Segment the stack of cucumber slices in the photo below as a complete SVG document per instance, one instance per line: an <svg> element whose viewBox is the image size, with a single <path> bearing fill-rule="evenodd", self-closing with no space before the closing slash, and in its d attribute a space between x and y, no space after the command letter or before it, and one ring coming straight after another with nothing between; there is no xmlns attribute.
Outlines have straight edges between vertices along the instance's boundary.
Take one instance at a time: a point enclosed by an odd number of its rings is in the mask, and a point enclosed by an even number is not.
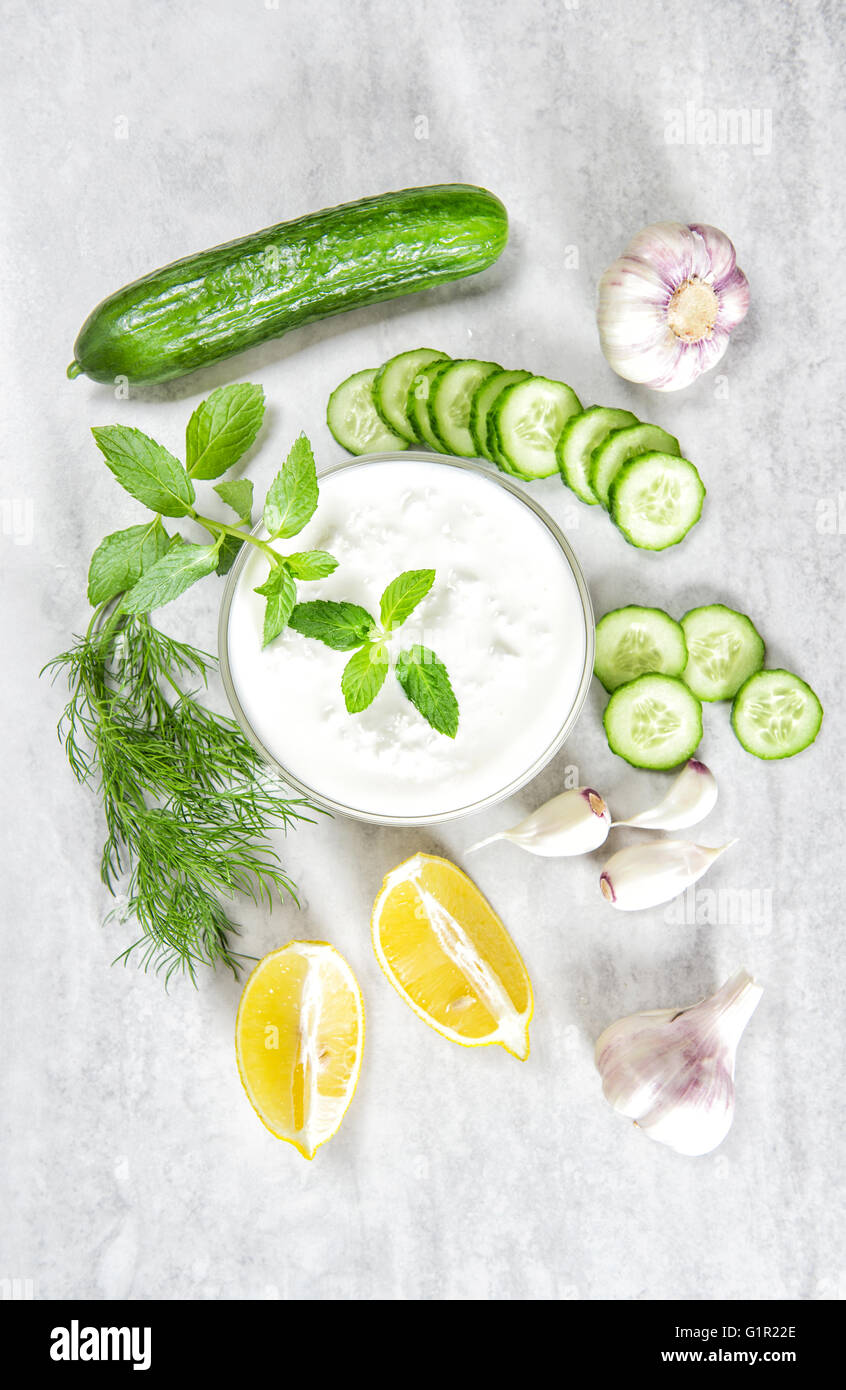
<svg viewBox="0 0 846 1390"><path fill-rule="evenodd" d="M601 505L629 543L641 549L661 550L680 542L699 518L706 490L693 463L682 457L678 440L656 425L640 422L630 411L596 406L583 410L576 393L567 384L478 359L453 359L434 349L422 348L399 353L379 367L357 372L341 383L329 398L326 421L336 441L353 454L400 450L422 445L446 454L489 460L510 475L529 482L559 474L579 499L590 505Z"/></svg>
<svg viewBox="0 0 846 1390"><path fill-rule="evenodd" d="M792 757L815 740L824 713L815 692L797 676L783 669L763 670L765 645L749 617L719 603L691 609L677 622L661 609L631 605L606 613L596 627L595 674L610 695L603 718L610 749L639 768L669 769L693 756L702 735L702 702L732 700L732 727L745 750L764 760Z"/></svg>

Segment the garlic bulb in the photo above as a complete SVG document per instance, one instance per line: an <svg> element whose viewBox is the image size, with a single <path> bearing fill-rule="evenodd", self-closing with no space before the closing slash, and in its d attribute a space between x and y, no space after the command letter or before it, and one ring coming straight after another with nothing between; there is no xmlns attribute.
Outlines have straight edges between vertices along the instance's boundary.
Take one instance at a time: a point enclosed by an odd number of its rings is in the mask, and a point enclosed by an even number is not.
<svg viewBox="0 0 846 1390"><path fill-rule="evenodd" d="M486 838L468 848L469 853L500 839L510 840L531 853L547 857L560 857L585 854L601 846L607 838L611 823L611 814L603 798L592 788L573 788L555 797L518 824Z"/></svg>
<svg viewBox="0 0 846 1390"><path fill-rule="evenodd" d="M614 821L612 825L658 830L677 830L690 827L698 823L708 815L716 803L718 792L716 780L708 768L701 762L691 758L686 764L660 803L655 807L626 820Z"/></svg>
<svg viewBox="0 0 846 1390"><path fill-rule="evenodd" d="M668 902L683 892L700 878L717 858L737 840L733 840L722 846L711 848L684 841L662 840L640 845L633 845L616 852L606 864L600 876L600 889L606 900L619 910L630 911L652 907Z"/></svg>
<svg viewBox="0 0 846 1390"><path fill-rule="evenodd" d="M689 1008L647 1011L621 1019L606 1029L596 1043L595 1059L607 1101L622 1114L630 1118L652 1138L686 1155L701 1155L712 1151L723 1141L732 1123L735 1100L734 1078L736 1051L742 1033L757 1005L763 991L744 968L739 970L711 997Z"/></svg>
<svg viewBox="0 0 846 1390"><path fill-rule="evenodd" d="M708 225L665 222L646 227L631 240L620 257L604 272L599 285L598 322L601 347L611 367L621 377L663 391L682 389L716 365L728 346L730 333L743 319L749 306L749 282L737 266L733 243L719 230Z"/></svg>

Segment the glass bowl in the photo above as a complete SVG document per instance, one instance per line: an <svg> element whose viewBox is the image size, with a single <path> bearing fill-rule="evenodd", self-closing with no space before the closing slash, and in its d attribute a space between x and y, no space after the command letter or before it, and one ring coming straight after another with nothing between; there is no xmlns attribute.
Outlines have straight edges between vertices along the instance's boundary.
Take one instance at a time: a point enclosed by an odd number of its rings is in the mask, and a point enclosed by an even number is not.
<svg viewBox="0 0 846 1390"><path fill-rule="evenodd" d="M542 522L560 549L573 575L581 604L585 631L584 663L575 698L558 731L544 750L521 774L494 792L468 805L430 814L399 815L378 813L336 801L290 772L261 741L247 717L238 696L229 659L229 622L231 605L250 547L244 544L227 577L221 603L218 628L219 663L224 689L236 721L261 758L288 788L327 810L362 822L387 826L408 827L436 824L468 816L491 806L517 792L537 775L562 747L580 715L590 683L594 661L594 617L589 591L579 563L563 533L547 512L509 479L476 462L444 455L410 451L394 454L384 453L356 456L317 472L321 480L343 469L361 468L373 463L420 461L480 474L486 479L510 493ZM259 535L264 529L260 522L253 530Z"/></svg>

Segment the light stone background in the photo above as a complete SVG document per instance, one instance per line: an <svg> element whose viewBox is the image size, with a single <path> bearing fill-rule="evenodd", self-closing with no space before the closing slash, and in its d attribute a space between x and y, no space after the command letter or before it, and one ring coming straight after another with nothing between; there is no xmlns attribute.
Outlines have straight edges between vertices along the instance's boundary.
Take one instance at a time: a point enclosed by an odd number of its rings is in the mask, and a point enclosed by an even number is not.
<svg viewBox="0 0 846 1390"><path fill-rule="evenodd" d="M843 477L843 115L838 105L844 15L837 3L702 2L364 3L3 0L2 317L4 683L3 1206L0 1276L33 1280L34 1296L150 1298L831 1298L846 1292L837 1210L842 1162L842 744L843 532L827 530ZM359 1091L338 1136L309 1164L262 1129L241 1092L231 1044L239 986L224 975L173 987L110 963L130 936L100 924L110 902L97 877L102 828L96 798L75 786L53 732L63 693L36 678L39 667L86 624L86 561L102 534L140 519L141 511L109 478L87 430L116 420L144 428L177 451L190 409L217 384L240 378L263 383L270 421L249 472L266 486L294 435L305 428L327 466L340 456L323 423L327 393L347 373L422 342L567 379L584 400L624 405L676 432L708 484L706 516L683 546L663 556L637 552L552 480L532 492L569 531L599 611L634 600L683 611L717 599L747 610L765 631L771 658L811 679L829 712L818 745L792 762L766 766L734 742L726 706L708 708L702 754L720 779L720 804L699 834L709 844L741 838L702 886L725 893L698 901L722 920L687 925L663 910L615 915L597 894L601 858L541 863L506 847L474 858L475 877L514 931L536 987L531 1059L523 1066L499 1049L460 1051L421 1025L380 976L369 943L368 912L384 872L417 848L452 854L560 789L569 765L627 815L664 788L664 779L630 770L605 748L597 687L564 753L513 803L473 821L415 834L334 821L296 832L283 850L304 902L266 912L240 906L245 950L258 955L294 936L330 938L355 967L367 1002L367 1048ZM513 232L501 264L478 280L313 326L178 384L115 401L111 389L63 376L81 319L106 292L165 261L315 208L403 186L453 180L489 185L508 205ZM666 218L709 221L729 231L752 285L752 307L719 369L682 395L656 396L615 379L598 350L593 306L598 275L639 227ZM717 1154L693 1161L652 1143L604 1103L591 1051L603 1026L631 1010L694 1002L745 963L766 988L740 1049L736 1124ZM202 645L213 644L221 583L208 580L161 620ZM686 101L701 132L721 109L746 113L746 143L672 143Z"/></svg>

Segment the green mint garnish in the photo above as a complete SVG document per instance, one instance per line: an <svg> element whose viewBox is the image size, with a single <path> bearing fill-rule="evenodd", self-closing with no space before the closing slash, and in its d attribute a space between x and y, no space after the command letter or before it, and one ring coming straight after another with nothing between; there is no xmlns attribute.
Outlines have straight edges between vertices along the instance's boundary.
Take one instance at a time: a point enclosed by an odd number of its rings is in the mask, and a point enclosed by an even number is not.
<svg viewBox="0 0 846 1390"><path fill-rule="evenodd" d="M272 568L264 583L254 591L267 598L265 609L262 646L267 646L287 625L296 601L296 586L294 575L285 561Z"/></svg>
<svg viewBox="0 0 846 1390"><path fill-rule="evenodd" d="M271 538L289 538L299 533L310 519L316 509L318 500L318 487L314 457L308 440L302 433L294 444L285 463L271 485L265 501L263 517L265 526Z"/></svg>
<svg viewBox="0 0 846 1390"><path fill-rule="evenodd" d="M186 429L186 465L189 476L195 479L213 479L219 477L237 462L256 439L263 420L264 410L264 393L262 387L248 383L240 383L216 389L194 412Z"/></svg>
<svg viewBox="0 0 846 1390"><path fill-rule="evenodd" d="M153 520L106 536L94 552L90 563L88 577L88 599L93 607L109 601L135 584L144 572L165 554L171 543L158 514Z"/></svg>
<svg viewBox="0 0 846 1390"><path fill-rule="evenodd" d="M251 525L253 501L253 484L250 480L242 478L228 481L215 485L214 490L221 498L227 506L231 508L245 525Z"/></svg>
<svg viewBox="0 0 846 1390"><path fill-rule="evenodd" d="M417 644L399 654L396 669L397 677L407 697L434 729L447 737L455 738L459 721L459 707L445 666L431 649Z"/></svg>
<svg viewBox="0 0 846 1390"><path fill-rule="evenodd" d="M336 569L338 562L329 552L319 550L292 553L287 558L287 562L293 574L298 578L306 580L317 580L326 577Z"/></svg>
<svg viewBox="0 0 846 1390"><path fill-rule="evenodd" d="M435 570L404 571L385 588L380 601L381 630L366 610L358 604L320 600L297 604L289 618L289 625L303 636L316 639L338 651L356 650L344 668L341 686L348 713L359 713L369 707L383 686L390 664L385 642L392 632L401 626L431 589L435 579ZM419 644L400 652L396 666L397 678L408 699L436 731L452 738L457 736L459 709L446 668L433 651Z"/></svg>
<svg viewBox="0 0 846 1390"><path fill-rule="evenodd" d="M435 571L431 569L403 572L386 587L380 602L380 618L383 629L387 633L402 625L422 599L428 594L435 580Z"/></svg>
<svg viewBox="0 0 846 1390"><path fill-rule="evenodd" d="M359 713L368 707L382 688L389 669L389 660L387 652L381 643L367 643L354 653L347 663L343 671L341 685L348 713Z"/></svg>
<svg viewBox="0 0 846 1390"><path fill-rule="evenodd" d="M324 600L296 604L289 621L291 627L303 636L316 639L338 651L348 651L361 646L375 629L375 623L369 613L357 604Z"/></svg>
<svg viewBox="0 0 846 1390"><path fill-rule="evenodd" d="M115 425L108 427L93 427L92 433L110 469L120 484L136 499L155 512L172 517L189 516L195 497L193 485L184 468L170 452L141 431L127 426Z"/></svg>
<svg viewBox="0 0 846 1390"><path fill-rule="evenodd" d="M166 553L150 567L124 596L120 604L120 610L125 613L144 614L173 600L198 580L212 573L218 567L219 545L199 546L177 540Z"/></svg>
<svg viewBox="0 0 846 1390"><path fill-rule="evenodd" d="M270 543L251 534L254 484L246 478L228 480L214 485L219 498L237 514L239 527L201 515L195 508L196 495L193 480L215 479L235 465L256 439L265 412L263 388L246 382L217 389L195 409L186 431L186 467L165 448L140 430L121 425L93 428L93 436L115 478L135 498L157 514L151 522L108 535L97 548L90 563L88 586L89 600L95 607L120 597L120 612L140 615L169 602L209 573L227 574L245 542L263 551L270 565L267 579L255 589L266 599L263 632L264 646L283 630L296 604L296 582L326 578L338 564L327 551L309 550L282 557ZM319 496L314 456L308 438L300 434L267 493L262 516L272 539L288 538L298 533L314 514ZM189 518L211 534L213 545L189 545L182 536L169 537L162 525L161 516Z"/></svg>

